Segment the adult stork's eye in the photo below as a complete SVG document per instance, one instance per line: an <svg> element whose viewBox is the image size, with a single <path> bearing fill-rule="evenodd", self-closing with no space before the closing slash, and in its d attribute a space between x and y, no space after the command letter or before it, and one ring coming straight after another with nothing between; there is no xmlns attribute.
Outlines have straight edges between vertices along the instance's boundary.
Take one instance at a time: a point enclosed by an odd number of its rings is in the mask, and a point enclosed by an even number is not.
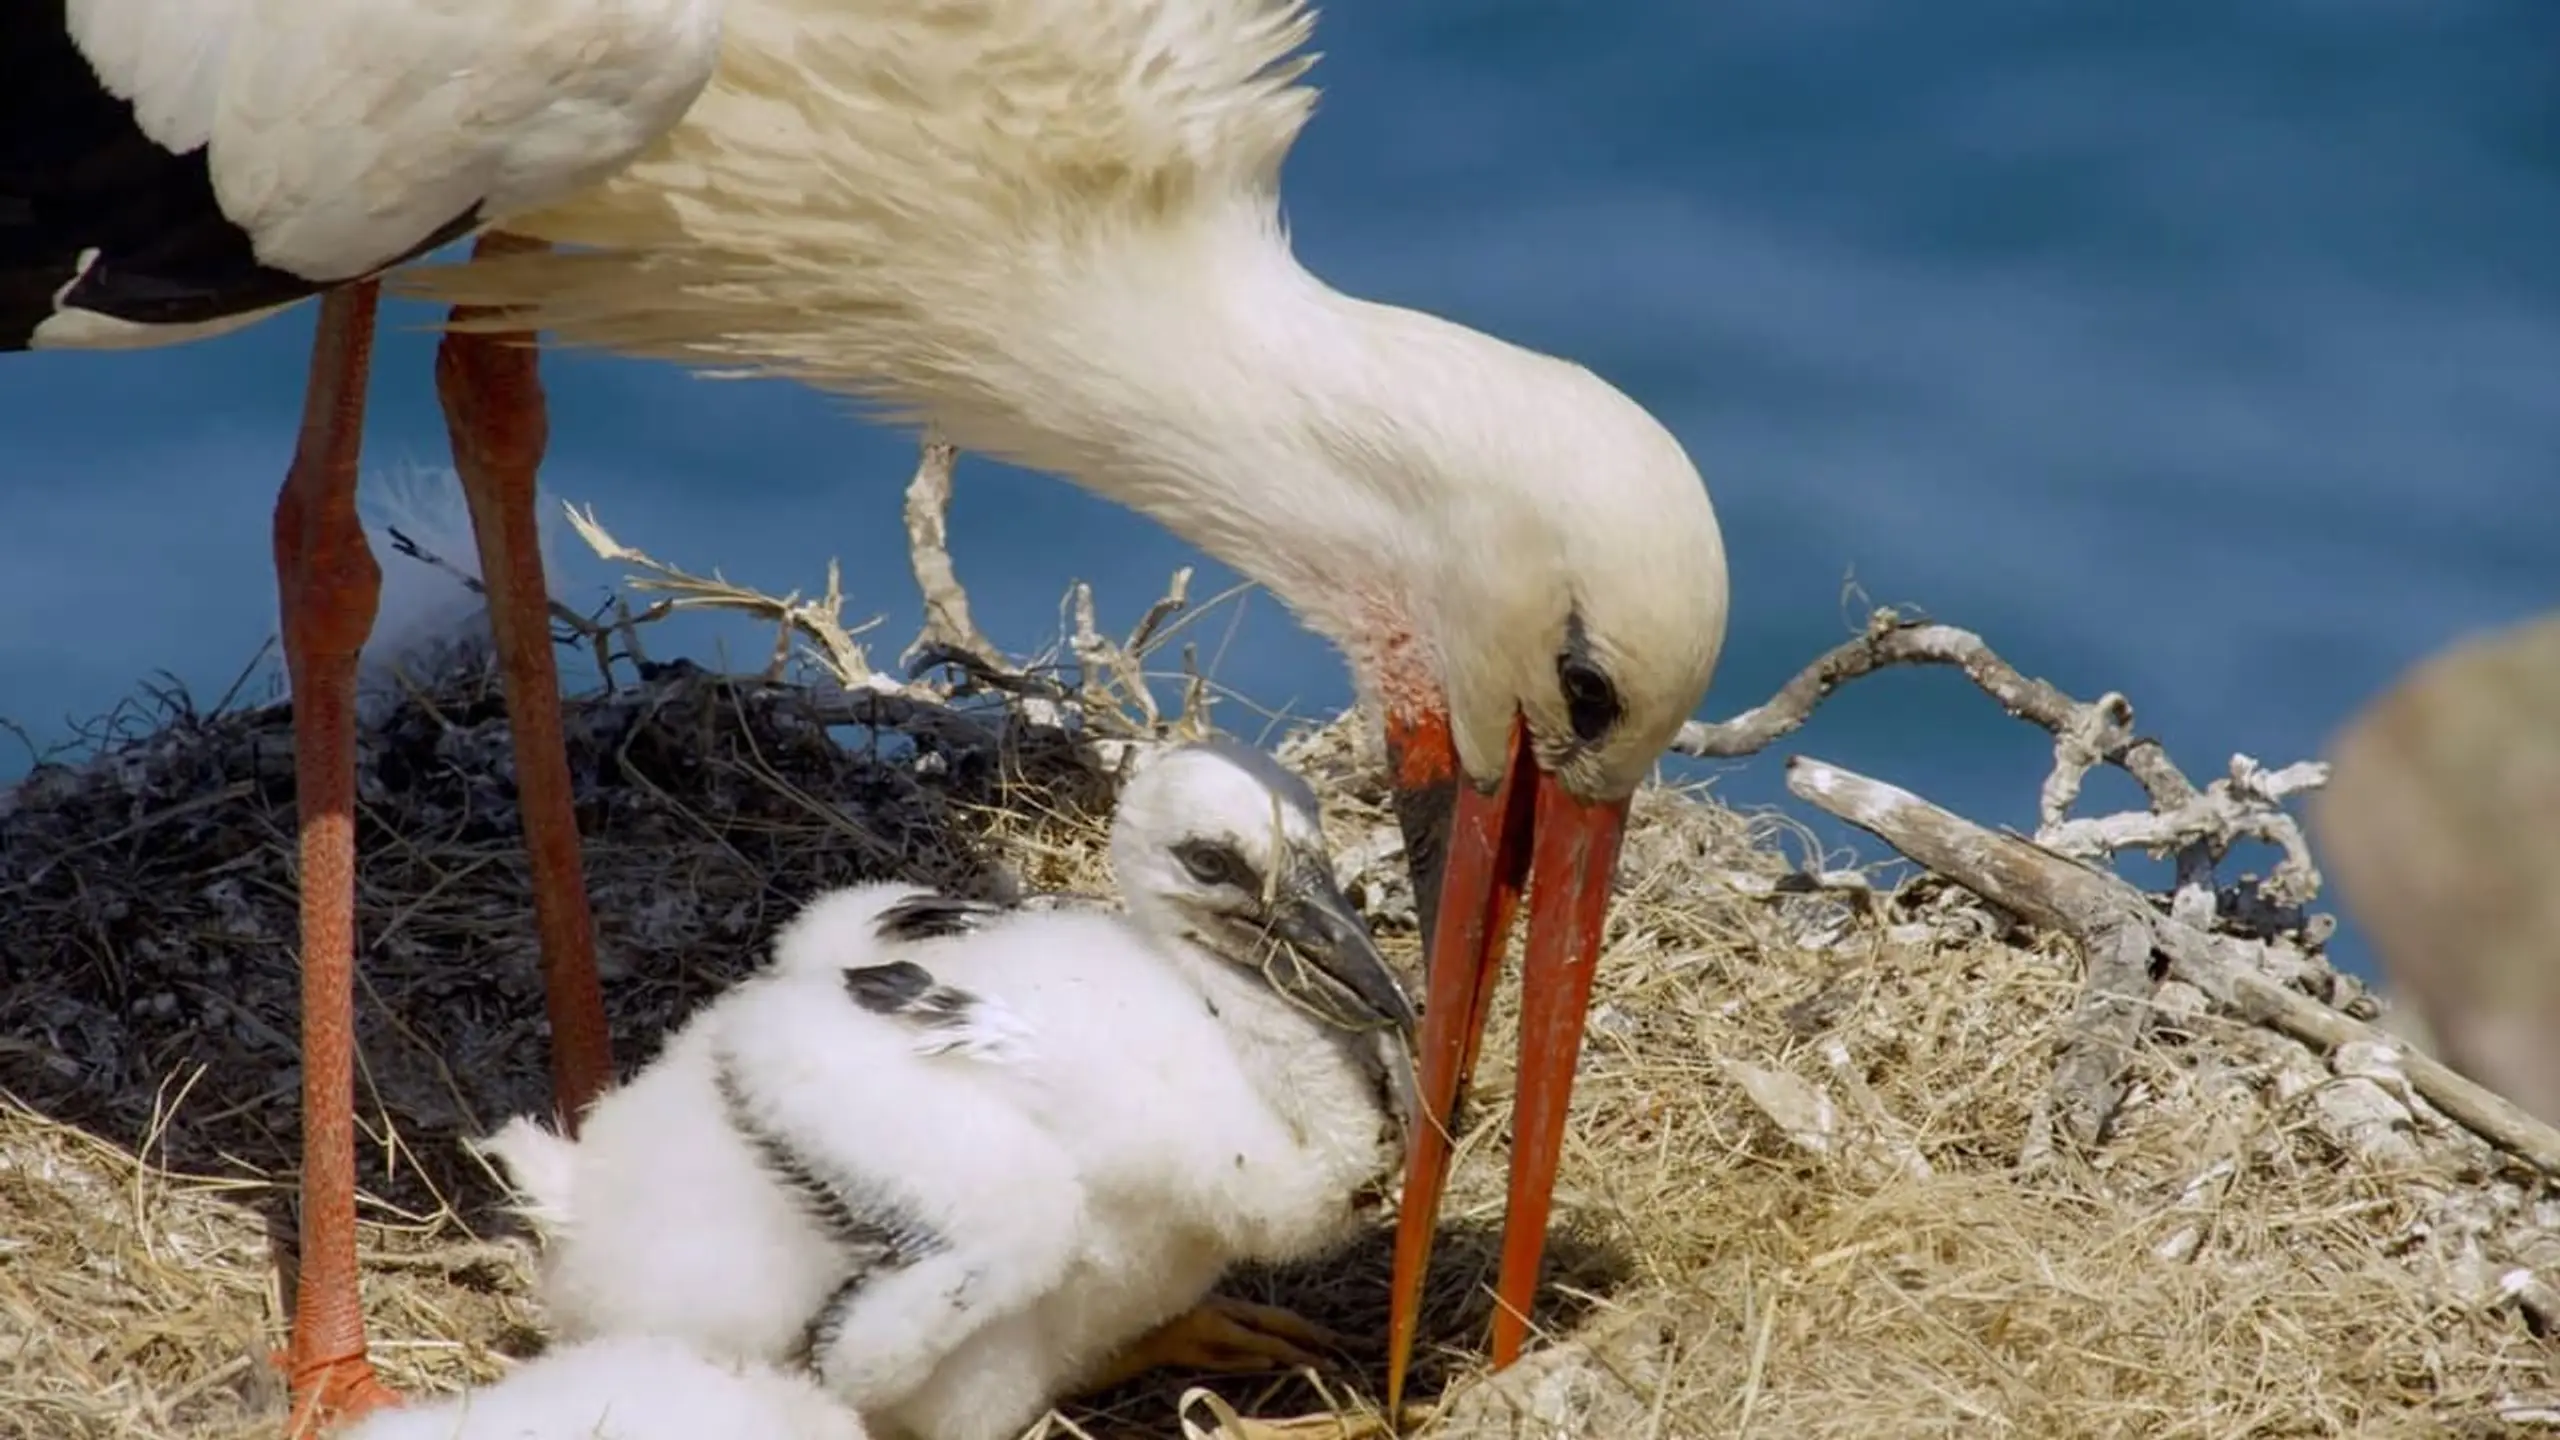
<svg viewBox="0 0 2560 1440"><path fill-rule="evenodd" d="M1174 848L1175 856L1198 882L1210 886L1230 886L1242 890L1253 890L1254 878L1251 868L1237 851L1228 845L1197 839L1183 842Z"/></svg>
<svg viewBox="0 0 2560 1440"><path fill-rule="evenodd" d="M1558 657L1558 675L1571 727L1578 739L1587 744L1598 743L1617 722L1622 712L1622 702L1614 685L1600 668L1584 657L1570 653Z"/></svg>

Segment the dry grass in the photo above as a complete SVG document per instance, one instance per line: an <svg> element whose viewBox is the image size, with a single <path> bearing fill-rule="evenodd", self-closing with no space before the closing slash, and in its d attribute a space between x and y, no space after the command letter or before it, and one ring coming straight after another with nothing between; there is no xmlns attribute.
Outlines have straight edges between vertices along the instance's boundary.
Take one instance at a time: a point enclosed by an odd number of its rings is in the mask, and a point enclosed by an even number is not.
<svg viewBox="0 0 2560 1440"><path fill-rule="evenodd" d="M2182 1008L2151 1031L2120 1131L2105 1150L2029 1176L2015 1162L2077 984L2077 958L1925 876L1871 905L1820 893L1748 898L1729 879L1783 873L1773 828L1687 794L1641 799L1569 1138L1543 1318L1567 1334L1497 1384L1475 1383L1502 1184L1511 1014L1498 1013L1440 1249L1421 1388L1452 1386L1435 1431L1448 1436L2300 1436L2504 1433L2554 1380L2551 1348L2494 1289L2500 1267L2548 1262L2560 1202L2418 1104L2386 1144L2361 1131L2328 1064L2290 1041ZM0 811L0 1136L0 1436L169 1438L270 1434L282 1400L264 1354L282 1341L281 1285L295 1136L292 826L285 718L273 710L204 718L174 713L98 764L41 775ZM854 877L894 874L967 888L1105 887L1098 845L1108 783L1087 753L1056 739L986 749L937 722L848 744L807 692L678 672L620 696L577 703L570 730L612 1007L625 1064L734 973L799 898ZM422 1391L493 1376L541 1343L520 1243L459 1141L545 1099L539 993L496 689L466 676L401 705L365 742L362 903L367 1302L394 1383ZM1342 851L1372 855L1391 821L1356 729L1337 723L1290 747L1324 794ZM1341 1264L1237 1282L1366 1339L1384 1332L1384 1237ZM1268 1416L1376 1402L1381 1367L1364 1352L1331 1377L1221 1383L1236 1408ZM1174 1434L1174 1379L1070 1412L1089 1434ZM1356 887L1383 914L1409 904L1393 860L1363 865ZM1824 1134L1792 1140L1780 1124L1817 1093L1834 1112ZM1411 965L1414 936L1389 928L1389 954Z"/></svg>

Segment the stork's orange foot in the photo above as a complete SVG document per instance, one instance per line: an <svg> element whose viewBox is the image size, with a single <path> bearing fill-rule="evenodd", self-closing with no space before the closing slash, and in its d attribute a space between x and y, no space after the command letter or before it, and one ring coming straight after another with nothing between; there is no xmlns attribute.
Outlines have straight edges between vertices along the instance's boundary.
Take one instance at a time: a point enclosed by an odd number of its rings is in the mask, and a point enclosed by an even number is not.
<svg viewBox="0 0 2560 1440"><path fill-rule="evenodd" d="M381 1382L369 1361L361 1354L307 1362L290 1352L280 1352L273 1358L288 1373L292 1404L286 1431L287 1440L315 1440L376 1410L399 1405L400 1397Z"/></svg>
<svg viewBox="0 0 2560 1440"><path fill-rule="evenodd" d="M1325 1364L1312 1347L1339 1348L1342 1342L1339 1335L1286 1309L1212 1295L1190 1311L1152 1330L1120 1354L1088 1388L1102 1390L1153 1369L1191 1369L1233 1373Z"/></svg>

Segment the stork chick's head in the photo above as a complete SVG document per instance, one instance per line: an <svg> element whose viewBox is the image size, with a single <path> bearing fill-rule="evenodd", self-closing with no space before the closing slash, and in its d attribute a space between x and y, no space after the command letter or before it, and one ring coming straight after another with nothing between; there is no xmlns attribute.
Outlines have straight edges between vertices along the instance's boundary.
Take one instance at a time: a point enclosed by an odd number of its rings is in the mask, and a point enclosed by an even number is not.
<svg viewBox="0 0 2560 1440"><path fill-rule="evenodd" d="M1111 843L1112 861L1132 916L1155 934L1191 936L1222 961L1251 969L1280 997L1340 1030L1392 1028L1409 1035L1418 1020L1409 997L1379 953L1370 932L1334 879L1315 796L1305 782L1259 751L1223 740L1175 747L1156 756L1130 782L1118 801Z"/></svg>

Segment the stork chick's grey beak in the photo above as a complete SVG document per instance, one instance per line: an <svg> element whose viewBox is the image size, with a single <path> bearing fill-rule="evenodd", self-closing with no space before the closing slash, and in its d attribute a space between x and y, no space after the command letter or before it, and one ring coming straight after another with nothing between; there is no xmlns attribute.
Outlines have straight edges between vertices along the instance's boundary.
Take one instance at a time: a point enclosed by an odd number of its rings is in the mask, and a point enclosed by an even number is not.
<svg viewBox="0 0 2560 1440"><path fill-rule="evenodd" d="M1419 1022L1413 1002L1377 947L1371 932L1320 860L1302 857L1282 878L1270 922L1271 932L1299 961L1322 977L1321 988L1334 993L1330 1004L1325 996L1306 993L1312 986L1302 983L1291 986L1280 972L1271 977L1303 1003L1313 1005L1348 1030L1390 1024L1401 1037L1411 1037Z"/></svg>

